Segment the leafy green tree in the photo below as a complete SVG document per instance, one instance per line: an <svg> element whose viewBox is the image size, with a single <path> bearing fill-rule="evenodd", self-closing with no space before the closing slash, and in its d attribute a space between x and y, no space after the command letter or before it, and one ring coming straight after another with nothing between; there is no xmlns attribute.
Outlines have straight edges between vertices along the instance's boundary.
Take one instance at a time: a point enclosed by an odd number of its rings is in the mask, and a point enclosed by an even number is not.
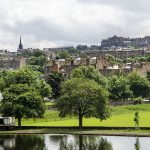
<svg viewBox="0 0 150 150"><path fill-rule="evenodd" d="M26 68L19 69L15 71L2 71L0 74L1 74L0 79L0 89L2 92L5 88L9 88L11 85L16 84L27 84L29 86L35 87L44 99L44 97L51 97L52 91L51 87L47 84L46 83L44 79L43 78L43 74L42 74L39 72L35 71L28 67L24 67Z"/></svg>
<svg viewBox="0 0 150 150"><path fill-rule="evenodd" d="M80 45L80 44L76 46L76 49L82 51L88 50L90 48L86 45Z"/></svg>
<svg viewBox="0 0 150 150"><path fill-rule="evenodd" d="M58 98L60 96L61 92L61 84L64 80L65 82L65 75L64 75L60 72L53 72L49 74L46 76L46 81L52 88L52 93L53 93L52 97L54 98Z"/></svg>
<svg viewBox="0 0 150 150"><path fill-rule="evenodd" d="M27 64L32 65L42 66L42 67L47 64L48 61L46 57L45 56L41 56L37 57L34 56L29 59L29 63Z"/></svg>
<svg viewBox="0 0 150 150"><path fill-rule="evenodd" d="M148 80L144 77L141 76L136 73L131 73L128 75L129 85L130 83L130 88L133 92L133 96L136 97L140 97L140 96L144 98L147 97L149 97L150 88L150 84Z"/></svg>
<svg viewBox="0 0 150 150"><path fill-rule="evenodd" d="M5 116L15 116L18 120L18 124L20 128L21 126L21 120L24 116L24 118L29 118L34 117L32 118L41 117L44 113L43 97L51 97L51 93L52 91L50 86L41 78L41 74L32 70L29 68L22 68L24 69L19 69L15 71L10 71L2 72L0 79L0 89L2 93L3 97L3 99L1 102L1 110L0 108L1 113Z"/></svg>
<svg viewBox="0 0 150 150"><path fill-rule="evenodd" d="M110 117L110 112L109 108L107 104L108 96L108 91L107 91L99 85L99 84L92 80L79 78L72 78L72 79L65 81L62 85L61 97L56 101L56 107L57 109L60 113L60 117L64 117L68 115L72 116L73 115L77 115L79 119L79 126L81 129L82 125L82 121L83 117L87 117L85 118L91 117L95 117L100 119L101 120L108 119L106 118Z"/></svg>
<svg viewBox="0 0 150 150"><path fill-rule="evenodd" d="M46 54L41 50L34 50L32 53L32 54L29 59L28 64L29 65L33 66L39 69L38 70L38 71L43 72L44 68L44 64L45 66L48 62L48 60Z"/></svg>
<svg viewBox="0 0 150 150"><path fill-rule="evenodd" d="M21 127L21 120L23 117L26 118L33 118L42 117L44 113L45 109L44 104L42 100L42 98L38 92L34 88L30 88L27 84L15 84L17 85L12 85L8 88L6 88L3 92L3 99L1 102L1 113L5 116L16 116L14 117L18 119L18 126Z"/></svg>
<svg viewBox="0 0 150 150"><path fill-rule="evenodd" d="M46 56L46 55L43 50L37 49L35 50L33 50L32 56L38 57L42 56Z"/></svg>
<svg viewBox="0 0 150 150"><path fill-rule="evenodd" d="M71 48L67 50L71 56L72 55L79 54L80 52L80 51L74 48Z"/></svg>
<svg viewBox="0 0 150 150"><path fill-rule="evenodd" d="M113 76L109 78L109 85L110 99L113 100L118 100L116 101L120 100L118 101L123 100L128 100L128 99L133 97L133 94L131 90L130 89L129 81L128 81L126 77L122 76L116 77L118 76Z"/></svg>
<svg viewBox="0 0 150 150"><path fill-rule="evenodd" d="M58 59L62 59L71 58L71 54L70 56L69 52L65 51L61 51L63 52L60 52L58 57L60 58Z"/></svg>
<svg viewBox="0 0 150 150"><path fill-rule="evenodd" d="M104 76L99 73L99 71L92 66L81 66L79 67L74 69L71 75L72 78L87 78L95 81L99 84L105 87L107 87L107 80Z"/></svg>

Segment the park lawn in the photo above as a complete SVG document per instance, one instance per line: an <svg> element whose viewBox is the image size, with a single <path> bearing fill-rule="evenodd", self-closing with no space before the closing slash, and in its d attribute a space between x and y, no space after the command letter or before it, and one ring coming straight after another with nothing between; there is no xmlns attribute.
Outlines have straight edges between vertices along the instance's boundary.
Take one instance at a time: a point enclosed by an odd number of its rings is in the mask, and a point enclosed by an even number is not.
<svg viewBox="0 0 150 150"><path fill-rule="evenodd" d="M100 119L92 118L86 119L85 117L83 120L83 126L101 126L124 127L134 127L134 122L133 120L135 111L139 111L140 121L140 126L145 127L150 127L150 104L145 104L141 105L136 105L122 106L112 107L112 117L106 120L102 121L98 120ZM31 126L78 126L78 121L77 117L71 117L73 118L68 117L64 118L63 119L59 117L58 112L54 111L50 110L52 111L47 111L44 118L34 120L32 119L25 120L24 118L22 121L22 125Z"/></svg>

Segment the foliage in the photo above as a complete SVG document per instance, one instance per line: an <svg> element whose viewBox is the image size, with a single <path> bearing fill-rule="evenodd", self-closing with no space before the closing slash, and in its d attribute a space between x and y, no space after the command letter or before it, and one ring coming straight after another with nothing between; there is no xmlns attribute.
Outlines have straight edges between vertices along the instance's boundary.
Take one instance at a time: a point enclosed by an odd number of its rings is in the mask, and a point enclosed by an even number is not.
<svg viewBox="0 0 150 150"><path fill-rule="evenodd" d="M76 49L82 51L88 50L90 48L86 45L80 45L80 44L76 46Z"/></svg>
<svg viewBox="0 0 150 150"><path fill-rule="evenodd" d="M66 51L68 51L70 55L74 55L80 53L80 51L74 48L71 48Z"/></svg>
<svg viewBox="0 0 150 150"><path fill-rule="evenodd" d="M62 51L63 52L60 52L58 57L60 58L58 59L62 59L71 58L71 56L68 51Z"/></svg>
<svg viewBox="0 0 150 150"><path fill-rule="evenodd" d="M109 78L109 85L110 99L113 100L118 100L116 101L124 100L128 100L128 99L133 97L133 94L131 90L130 91L130 86L128 81L126 77L122 76L118 77L117 76L113 76Z"/></svg>
<svg viewBox="0 0 150 150"><path fill-rule="evenodd" d="M150 72L148 70L147 75L148 76L146 76L148 81L150 82Z"/></svg>
<svg viewBox="0 0 150 150"><path fill-rule="evenodd" d="M32 117L34 118L38 117L42 117L44 112L43 98L46 97L51 97L51 87L41 78L41 74L32 70L29 68L22 68L24 69L19 69L15 71L3 71L1 74L0 81L0 91L1 89L3 95L3 99L1 102L1 113L5 116L14 116L19 119L18 120L18 125L21 126L21 120L23 117L28 118Z"/></svg>
<svg viewBox="0 0 150 150"><path fill-rule="evenodd" d="M33 50L32 56L36 57L45 56L47 55L44 53L45 52L39 49L35 49L37 50Z"/></svg>
<svg viewBox="0 0 150 150"><path fill-rule="evenodd" d="M45 56L41 56L37 57L34 56L30 57L29 62L28 64L31 65L44 66L46 63L47 65L47 58Z"/></svg>
<svg viewBox="0 0 150 150"><path fill-rule="evenodd" d="M50 86L47 84L46 83L42 77L43 75L40 73L36 71L34 71L30 68L28 67L24 67L26 68L15 70L17 71L2 71L0 74L1 74L0 79L0 89L2 92L5 88L9 88L11 85L16 84L27 84L28 86L32 86L36 88L43 98L44 97L51 97L52 90Z"/></svg>
<svg viewBox="0 0 150 150"><path fill-rule="evenodd" d="M39 66L38 69L38 71L43 72L44 64L45 66L48 62L48 60L46 54L44 54L44 52L40 50L34 50L32 53L32 54L29 59L28 64L29 65L35 66L37 69L37 66Z"/></svg>
<svg viewBox="0 0 150 150"><path fill-rule="evenodd" d="M56 101L56 108L60 111L60 115L61 117L65 117L68 115L72 116L73 115L77 115L79 118L79 127L82 127L82 118L85 117L89 118L90 117L95 117L101 119L99 120L104 120L110 117L110 111L107 105L108 93L108 92L95 82L95 81L87 79L77 78L72 78L64 83L62 86L62 94L60 98Z"/></svg>
<svg viewBox="0 0 150 150"><path fill-rule="evenodd" d="M65 76L60 72L55 72L48 74L46 77L46 81L52 88L52 93L53 93L52 97L54 98L58 98L60 95L61 87L61 83L65 80Z"/></svg>
<svg viewBox="0 0 150 150"><path fill-rule="evenodd" d="M31 88L26 84L15 84L17 85L12 85L8 88L6 88L3 92L3 99L1 102L1 113L5 116L16 116L14 117L18 118L18 125L21 126L21 120L24 116L24 118L29 118L33 117L34 118L38 117L42 117L44 113L44 105L42 101L42 97L40 95L35 89Z"/></svg>
<svg viewBox="0 0 150 150"><path fill-rule="evenodd" d="M145 78L141 76L136 73L130 73L127 77L129 80L130 88L133 92L133 96L136 97L140 97L140 96L144 98L147 97L149 97L150 87L150 85L149 81Z"/></svg>
<svg viewBox="0 0 150 150"><path fill-rule="evenodd" d="M135 100L134 104L143 104L143 100L142 97L137 97Z"/></svg>
<svg viewBox="0 0 150 150"><path fill-rule="evenodd" d="M96 82L104 87L107 87L107 79L102 75L101 75L99 71L92 66L81 66L79 67L74 69L71 75L72 78L85 78L90 79L96 81Z"/></svg>
<svg viewBox="0 0 150 150"><path fill-rule="evenodd" d="M31 50L26 50L28 49L24 50L25 51L21 52L21 54L16 54L19 55L20 55L26 58L28 58L32 56L32 54Z"/></svg>

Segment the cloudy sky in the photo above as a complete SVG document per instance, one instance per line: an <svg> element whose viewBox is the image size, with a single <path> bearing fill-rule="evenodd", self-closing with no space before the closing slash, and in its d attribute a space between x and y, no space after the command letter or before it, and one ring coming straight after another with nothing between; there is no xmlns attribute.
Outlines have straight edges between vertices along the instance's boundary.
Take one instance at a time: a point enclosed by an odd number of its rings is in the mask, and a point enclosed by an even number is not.
<svg viewBox="0 0 150 150"><path fill-rule="evenodd" d="M150 35L150 0L0 0L0 49L17 50L20 34L22 37L24 48L32 47L33 48L54 47L66 45L89 44L100 44L101 40L104 38L115 35L129 37L143 36Z"/></svg>

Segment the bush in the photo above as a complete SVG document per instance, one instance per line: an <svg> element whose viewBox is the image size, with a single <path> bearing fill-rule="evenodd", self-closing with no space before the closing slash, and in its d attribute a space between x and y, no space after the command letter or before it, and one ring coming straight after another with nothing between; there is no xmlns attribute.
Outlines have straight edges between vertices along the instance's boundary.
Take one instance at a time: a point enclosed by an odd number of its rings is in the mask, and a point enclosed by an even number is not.
<svg viewBox="0 0 150 150"><path fill-rule="evenodd" d="M136 98L134 103L135 105L138 104L143 104L144 101L143 101L142 97L137 97L139 98Z"/></svg>

